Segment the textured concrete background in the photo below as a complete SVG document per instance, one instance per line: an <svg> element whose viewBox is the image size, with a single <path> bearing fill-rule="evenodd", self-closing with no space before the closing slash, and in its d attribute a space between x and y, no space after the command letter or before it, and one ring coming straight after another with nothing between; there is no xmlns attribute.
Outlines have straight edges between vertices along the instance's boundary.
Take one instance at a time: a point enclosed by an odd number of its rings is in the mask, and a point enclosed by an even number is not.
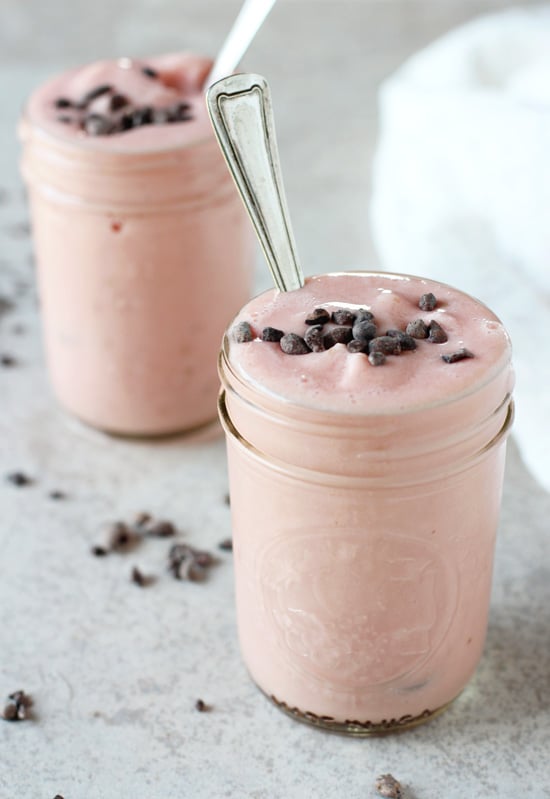
<svg viewBox="0 0 550 799"><path fill-rule="evenodd" d="M50 396L42 358L25 206L16 170L15 119L30 88L54 70L99 57L187 48L213 53L237 10L238 2L108 2L81 3L4 0L0 6L0 56L2 95L0 112L0 284L0 352L15 355L18 365L0 371L0 695L22 687L35 697L34 720L20 724L0 723L0 799L52 799L57 792L67 799L130 799L250 797L254 799L374 798L374 776L391 770L406 786L405 799L550 798L548 755L550 647L549 496L540 491L526 472L511 442L497 555L492 613L485 656L474 681L448 712L427 726L399 736L358 742L320 733L289 720L258 694L240 662L234 621L231 556L222 553L206 585L176 583L163 572L167 543L150 541L130 555L95 560L88 554L102 523L147 508L179 523L184 541L213 550L230 532L223 442L216 427L196 437L149 444L110 439L64 417ZM286 184L301 256L308 272L375 263L367 223L370 160L376 132L376 85L411 52L459 22L507 3L454 0L359 2L281 0L245 61L246 68L265 74L272 83ZM160 576L156 584L142 591L128 581L133 564ZM33 485L17 489L2 478L17 468L34 477ZM212 713L198 714L193 706L199 696L214 706ZM68 493L64 502L48 498L54 488ZM269 282L262 267L258 284Z"/></svg>

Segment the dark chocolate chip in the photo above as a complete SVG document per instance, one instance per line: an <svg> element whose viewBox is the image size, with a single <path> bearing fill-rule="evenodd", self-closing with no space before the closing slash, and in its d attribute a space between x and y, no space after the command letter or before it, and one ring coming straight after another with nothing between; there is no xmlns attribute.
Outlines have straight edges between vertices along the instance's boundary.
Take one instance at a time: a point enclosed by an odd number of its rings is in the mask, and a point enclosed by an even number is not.
<svg viewBox="0 0 550 799"><path fill-rule="evenodd" d="M349 326L336 326L327 332L324 337L324 344L326 349L328 349L336 344L347 344L353 339L352 328Z"/></svg>
<svg viewBox="0 0 550 799"><path fill-rule="evenodd" d="M212 708L211 706L206 704L202 699L197 699L195 705L195 709L200 712L209 712Z"/></svg>
<svg viewBox="0 0 550 799"><path fill-rule="evenodd" d="M28 716L28 709L32 706L33 702L32 698L23 691L19 690L9 695L2 712L2 717L7 721L18 721L25 720Z"/></svg>
<svg viewBox="0 0 550 799"><path fill-rule="evenodd" d="M417 346L415 339L410 335L400 330L395 329L391 329L386 332L386 335L397 338L400 344L403 351L408 351L415 350Z"/></svg>
<svg viewBox="0 0 550 799"><path fill-rule="evenodd" d="M432 320L429 326L429 334L428 338L430 342L437 343L444 343L449 339L446 333L439 323L434 320Z"/></svg>
<svg viewBox="0 0 550 799"><path fill-rule="evenodd" d="M365 341L360 341L356 339L352 339L347 345L347 348L350 353L368 353L368 349L369 343Z"/></svg>
<svg viewBox="0 0 550 799"><path fill-rule="evenodd" d="M154 521L152 516L149 512L140 512L134 517L133 524L134 529L141 531L148 528L149 523Z"/></svg>
<svg viewBox="0 0 550 799"><path fill-rule="evenodd" d="M304 339L300 336L293 333L288 333L282 337L279 343L281 348L286 354L293 355L302 355L310 352L310 350Z"/></svg>
<svg viewBox="0 0 550 799"><path fill-rule="evenodd" d="M154 79L158 78L159 74L156 70L149 66L143 66L142 69L142 73L148 77Z"/></svg>
<svg viewBox="0 0 550 799"><path fill-rule="evenodd" d="M381 351L377 350L370 353L369 352L368 359L372 366L378 366L383 365L386 361L386 355Z"/></svg>
<svg viewBox="0 0 550 799"><path fill-rule="evenodd" d="M125 107L129 104L129 99L125 96L119 93L112 94L110 101L110 111L115 112Z"/></svg>
<svg viewBox="0 0 550 799"><path fill-rule="evenodd" d="M119 124L122 131L126 131L131 129L134 127L132 113L125 113L120 120Z"/></svg>
<svg viewBox="0 0 550 799"><path fill-rule="evenodd" d="M92 101L103 95L112 91L113 87L108 84L102 84L92 89L85 94L81 99L77 105L82 108L86 108Z"/></svg>
<svg viewBox="0 0 550 799"><path fill-rule="evenodd" d="M361 308L356 313L356 322L367 321L371 322L374 321L374 314L366 309Z"/></svg>
<svg viewBox="0 0 550 799"><path fill-rule="evenodd" d="M170 121L177 122L182 122L189 121L193 119L192 112L192 107L189 103L183 102L184 103L179 103L173 106L168 109L171 118Z"/></svg>
<svg viewBox="0 0 550 799"><path fill-rule="evenodd" d="M168 567L177 580L201 581L206 577L207 569L215 563L214 557L208 552L197 550L186 544L174 544L169 551L168 560L169 562Z"/></svg>
<svg viewBox="0 0 550 799"><path fill-rule="evenodd" d="M71 100L65 97L59 97L55 100L54 104L57 109L64 109L69 108L73 106L73 104Z"/></svg>
<svg viewBox="0 0 550 799"><path fill-rule="evenodd" d="M332 320L335 324L340 325L344 325L351 326L355 323L356 318L355 314L350 311L346 309L338 309L332 312Z"/></svg>
<svg viewBox="0 0 550 799"><path fill-rule="evenodd" d="M91 554L95 556L96 557L104 557L108 555L108 550L104 547L99 545L95 545L91 547Z"/></svg>
<svg viewBox="0 0 550 799"><path fill-rule="evenodd" d="M83 123L83 128L90 136L100 136L107 135L113 131L113 122L107 117L103 115L93 113L85 116Z"/></svg>
<svg viewBox="0 0 550 799"><path fill-rule="evenodd" d="M138 538L133 530L124 522L118 521L110 525L107 530L107 536L106 543L109 550L117 552L124 552L134 547L138 540Z"/></svg>
<svg viewBox="0 0 550 799"><path fill-rule="evenodd" d="M367 319L362 319L354 323L352 330L352 337L357 340L364 342L367 342L376 337L377 331L375 324L371 321Z"/></svg>
<svg viewBox="0 0 550 799"><path fill-rule="evenodd" d="M428 337L429 333L429 328L422 319L417 319L407 324L406 333L416 339L424 339Z"/></svg>
<svg viewBox="0 0 550 799"><path fill-rule="evenodd" d="M437 304L437 300L434 294L430 292L422 295L418 303L419 308L423 311L429 312L434 310Z"/></svg>
<svg viewBox="0 0 550 799"><path fill-rule="evenodd" d="M324 342L323 325L316 325L314 326L309 326L305 333L304 338L307 345L312 352L323 352L326 348Z"/></svg>
<svg viewBox="0 0 550 799"><path fill-rule="evenodd" d="M385 797L385 799L401 799L402 795L402 789L400 783L390 774L385 774L380 776L376 779L375 786L376 790L380 796Z"/></svg>
<svg viewBox="0 0 550 799"><path fill-rule="evenodd" d="M152 107L146 106L145 107L139 108L135 110L131 113L132 121L132 127L138 127L153 123L153 111Z"/></svg>
<svg viewBox="0 0 550 799"><path fill-rule="evenodd" d="M238 343L244 343L251 342L254 337L251 326L249 322L244 321L240 322L233 327L231 333L233 339Z"/></svg>
<svg viewBox="0 0 550 799"><path fill-rule="evenodd" d="M147 526L146 535L153 537L162 538L173 537L176 533L175 525L169 521L159 521Z"/></svg>
<svg viewBox="0 0 550 799"><path fill-rule="evenodd" d="M33 480L27 475L21 472L17 471L6 475L6 480L10 483L15 486L20 487L28 486L33 484Z"/></svg>
<svg viewBox="0 0 550 799"><path fill-rule="evenodd" d="M17 363L16 359L12 356L7 354L2 354L0 357L0 365L7 368L15 366Z"/></svg>
<svg viewBox="0 0 550 799"><path fill-rule="evenodd" d="M398 338L390 336L380 336L373 339L369 342L369 353L380 352L386 355L398 355L401 351L401 345Z"/></svg>
<svg viewBox="0 0 550 799"><path fill-rule="evenodd" d="M460 348L460 349L451 354L441 355L442 359L447 363L454 363L460 361L464 359L471 358L475 357L473 353L466 348Z"/></svg>
<svg viewBox="0 0 550 799"><path fill-rule="evenodd" d="M131 572L131 581L135 584L142 588L151 585L154 581L154 577L150 575L145 575L138 567L134 566Z"/></svg>
<svg viewBox="0 0 550 799"><path fill-rule="evenodd" d="M261 337L263 341L270 342L279 342L284 335L284 331L278 329L273 327L268 327L263 328Z"/></svg>
<svg viewBox="0 0 550 799"><path fill-rule="evenodd" d="M57 501L66 499L67 497L66 493L62 491L58 490L51 490L48 495L50 499L55 500Z"/></svg>
<svg viewBox="0 0 550 799"><path fill-rule="evenodd" d="M228 506L230 506L231 502L229 493L226 493L224 496L224 504Z"/></svg>
<svg viewBox="0 0 550 799"><path fill-rule="evenodd" d="M329 311L323 308L318 307L320 308L316 308L306 317L305 322L308 325L322 325L330 321L331 316Z"/></svg>
<svg viewBox="0 0 550 799"><path fill-rule="evenodd" d="M221 541L218 545L218 549L225 551L232 551L233 549L233 542L231 538L226 538Z"/></svg>

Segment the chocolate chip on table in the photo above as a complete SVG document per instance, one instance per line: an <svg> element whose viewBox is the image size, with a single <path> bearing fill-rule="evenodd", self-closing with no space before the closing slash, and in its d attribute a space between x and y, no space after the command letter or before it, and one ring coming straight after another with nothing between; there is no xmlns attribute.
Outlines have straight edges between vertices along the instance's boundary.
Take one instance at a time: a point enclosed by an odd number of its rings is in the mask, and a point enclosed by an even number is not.
<svg viewBox="0 0 550 799"><path fill-rule="evenodd" d="M23 487L28 486L33 484L33 479L28 476L22 472L16 471L6 475L6 481L17 487Z"/></svg>
<svg viewBox="0 0 550 799"><path fill-rule="evenodd" d="M176 579L198 582L204 580L207 574L207 570L215 563L214 557L208 552L197 550L186 544L174 544L169 551L168 560L168 568L173 574Z"/></svg>
<svg viewBox="0 0 550 799"><path fill-rule="evenodd" d="M279 343L281 348L286 354L293 355L300 355L308 353L311 351L303 338L295 333L288 333L282 337Z"/></svg>
<svg viewBox="0 0 550 799"><path fill-rule="evenodd" d="M384 797L387 799L401 799L402 795L402 791L401 784L390 774L385 774L380 776L376 779L375 786L376 790L380 796Z"/></svg>
<svg viewBox="0 0 550 799"><path fill-rule="evenodd" d="M136 533L125 523L121 521L113 522L107 529L106 538L106 546L108 550L121 553L127 551L135 546L138 540Z"/></svg>
<svg viewBox="0 0 550 799"><path fill-rule="evenodd" d="M353 324L352 331L352 337L358 341L367 342L376 337L377 333L376 325L370 319L360 319Z"/></svg>
<svg viewBox="0 0 550 799"><path fill-rule="evenodd" d="M232 551L233 549L233 542L231 538L225 538L227 539L223 539L218 545L218 548L223 551Z"/></svg>
<svg viewBox="0 0 550 799"><path fill-rule="evenodd" d="M197 699L195 705L195 709L200 712L208 712L212 710L212 706L211 706L207 704L201 699Z"/></svg>
<svg viewBox="0 0 550 799"><path fill-rule="evenodd" d="M92 113L87 115L84 119L83 124L83 128L85 132L92 136L101 136L110 134L113 130L113 121L104 115Z"/></svg>
<svg viewBox="0 0 550 799"><path fill-rule="evenodd" d="M108 84L103 84L95 87L83 95L81 99L78 103L78 107L82 108L86 108L92 101L105 94L113 91L113 86Z"/></svg>
<svg viewBox="0 0 550 799"><path fill-rule="evenodd" d="M251 342L254 337L251 326L249 322L244 321L238 323L232 328L231 333L232 338L238 343L244 343Z"/></svg>
<svg viewBox="0 0 550 799"><path fill-rule="evenodd" d="M444 343L448 340L448 336L440 324L436 320L431 320L429 327L429 333L428 340L433 343Z"/></svg>
<svg viewBox="0 0 550 799"><path fill-rule="evenodd" d="M454 363L460 361L464 359L471 358L475 357L473 353L466 348L461 348L454 352L454 353L442 355L442 359L447 363Z"/></svg>
<svg viewBox="0 0 550 799"><path fill-rule="evenodd" d="M4 705L2 713L2 718L7 721L21 721L28 718L28 712L33 703L32 698L22 690L18 690L9 695Z"/></svg>
<svg viewBox="0 0 550 799"><path fill-rule="evenodd" d="M352 326L357 318L354 313L346 309L338 309L332 312L332 320L335 324L339 325L343 325Z"/></svg>
<svg viewBox="0 0 550 799"><path fill-rule="evenodd" d="M134 566L131 572L131 581L140 587L147 587L153 584L155 580L154 576L149 575L145 575L138 567Z"/></svg>
<svg viewBox="0 0 550 799"><path fill-rule="evenodd" d="M162 538L172 537L176 535L176 530L175 526L171 521L161 520L148 525L145 534L151 537Z"/></svg>
<svg viewBox="0 0 550 799"><path fill-rule="evenodd" d="M419 299L418 306L422 311L429 312L434 310L437 304L437 299L433 293L429 292L422 295Z"/></svg>
<svg viewBox="0 0 550 799"><path fill-rule="evenodd" d="M304 339L307 345L312 352L321 352L326 349L324 341L323 326L321 325L315 325L307 328L307 329L304 335Z"/></svg>
<svg viewBox="0 0 550 799"><path fill-rule="evenodd" d="M400 330L395 329L387 330L386 335L397 338L401 346L401 351L411 351L417 348L416 340L410 335Z"/></svg>
<svg viewBox="0 0 550 799"><path fill-rule="evenodd" d="M17 365L17 360L12 356L8 354L2 354L0 357L0 366L9 368Z"/></svg>
<svg viewBox="0 0 550 799"><path fill-rule="evenodd" d="M155 69L147 65L142 67L142 73L148 77L154 79L155 79L159 77L159 73Z"/></svg>
<svg viewBox="0 0 550 799"><path fill-rule="evenodd" d="M96 557L104 557L108 555L108 550L104 547L100 545L95 545L91 547L91 554L95 556Z"/></svg>
<svg viewBox="0 0 550 799"><path fill-rule="evenodd" d="M386 361L386 356L383 352L379 351L374 351L368 354L368 360L372 366L379 366L383 365Z"/></svg>
<svg viewBox="0 0 550 799"><path fill-rule="evenodd" d="M263 341L270 342L279 342L284 335L284 331L278 329L273 327L268 327L263 328L261 337Z"/></svg>
<svg viewBox="0 0 550 799"><path fill-rule="evenodd" d="M73 107L73 104L71 100L65 97L57 97L54 103L55 108L60 109L65 109Z"/></svg>
<svg viewBox="0 0 550 799"><path fill-rule="evenodd" d="M230 506L231 502L230 495L231 494L227 493L224 496L224 504L228 506Z"/></svg>
<svg viewBox="0 0 550 799"><path fill-rule="evenodd" d="M322 325L330 321L331 315L329 311L324 308L319 307L314 309L306 318L305 321L306 325Z"/></svg>
<svg viewBox="0 0 550 799"><path fill-rule="evenodd" d="M406 333L416 339L424 339L428 337L429 333L429 328L422 319L417 319L407 324L406 329Z"/></svg>
<svg viewBox="0 0 550 799"><path fill-rule="evenodd" d="M343 344L347 345L353 338L352 329L350 326L336 326L327 332L324 336L323 341L325 349L329 349L336 344Z"/></svg>
<svg viewBox="0 0 550 799"><path fill-rule="evenodd" d="M147 527L152 520L153 522L153 518L151 514L147 512L139 512L135 517L133 521L133 527L139 531Z"/></svg>
<svg viewBox="0 0 550 799"><path fill-rule="evenodd" d="M126 96L119 93L114 93L110 99L109 107L111 112L115 112L129 105L129 100Z"/></svg>
<svg viewBox="0 0 550 799"><path fill-rule="evenodd" d="M350 353L368 353L368 342L360 341L356 339L352 339L347 345L347 348Z"/></svg>
<svg viewBox="0 0 550 799"><path fill-rule="evenodd" d="M64 797L59 794L58 794L53 798L56 799L64 799Z"/></svg>
<svg viewBox="0 0 550 799"><path fill-rule="evenodd" d="M60 490L51 490L48 495L50 499L55 500L57 501L66 499L67 497L66 493Z"/></svg>
<svg viewBox="0 0 550 799"><path fill-rule="evenodd" d="M369 353L380 352L386 355L398 355L401 351L401 345L398 338L385 335L387 336L379 336L373 339L369 343Z"/></svg>

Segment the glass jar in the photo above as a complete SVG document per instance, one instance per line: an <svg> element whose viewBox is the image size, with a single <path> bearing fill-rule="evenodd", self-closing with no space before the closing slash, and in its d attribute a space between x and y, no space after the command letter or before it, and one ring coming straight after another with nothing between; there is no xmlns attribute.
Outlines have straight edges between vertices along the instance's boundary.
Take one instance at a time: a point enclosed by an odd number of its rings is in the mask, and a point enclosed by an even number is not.
<svg viewBox="0 0 550 799"><path fill-rule="evenodd" d="M254 681L267 696L293 717L320 727L356 735L389 731L417 725L438 713L462 691L478 664L486 635L494 546L501 498L506 440L514 416L511 395L513 380L509 348L486 376L468 391L438 403L391 411L342 413L299 404L265 390L233 366L233 348L242 346L225 337L219 363L222 386L218 408L227 438L239 634L243 657Z"/></svg>

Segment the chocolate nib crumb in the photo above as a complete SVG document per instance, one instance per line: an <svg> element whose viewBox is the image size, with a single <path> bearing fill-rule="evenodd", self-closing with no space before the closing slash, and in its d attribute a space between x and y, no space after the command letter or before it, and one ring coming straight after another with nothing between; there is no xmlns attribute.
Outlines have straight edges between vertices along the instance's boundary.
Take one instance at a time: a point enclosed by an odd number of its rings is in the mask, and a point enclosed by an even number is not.
<svg viewBox="0 0 550 799"><path fill-rule="evenodd" d="M336 344L348 344L353 338L352 330L350 326L336 326L326 333L324 337L324 345L326 349L328 349Z"/></svg>
<svg viewBox="0 0 550 799"><path fill-rule="evenodd" d="M380 351L373 351L368 355L368 359L372 366L378 366L383 365L386 361L386 357L384 353Z"/></svg>
<svg viewBox="0 0 550 799"><path fill-rule="evenodd" d="M6 480L15 486L20 487L28 486L33 484L33 480L29 477L23 473L16 471L18 472L13 472L6 475Z"/></svg>
<svg viewBox="0 0 550 799"><path fill-rule="evenodd" d="M371 340L369 344L369 353L379 352L385 355L398 355L401 351L401 345L398 338L390 336L380 336Z"/></svg>
<svg viewBox="0 0 550 799"><path fill-rule="evenodd" d="M431 293L426 293L421 296L418 305L421 310L429 312L434 310L437 304L437 300L434 294L430 292Z"/></svg>
<svg viewBox="0 0 550 799"><path fill-rule="evenodd" d="M64 797L58 794L53 798L56 799L64 799Z"/></svg>
<svg viewBox="0 0 550 799"><path fill-rule="evenodd" d="M410 335L402 331L394 329L391 329L386 332L386 335L392 337L397 338L401 346L401 350L406 351L411 351L416 349L417 345L415 339Z"/></svg>
<svg viewBox="0 0 550 799"><path fill-rule="evenodd" d="M177 580L202 581L206 577L208 569L215 564L215 558L208 552L197 550L186 544L174 544L169 551L168 562L168 568Z"/></svg>
<svg viewBox="0 0 550 799"><path fill-rule="evenodd" d="M263 341L272 342L279 342L284 335L284 331L278 329L273 327L265 327L262 332L262 336L261 337Z"/></svg>
<svg viewBox="0 0 550 799"><path fill-rule="evenodd" d="M332 314L332 320L335 324L339 325L343 325L352 326L357 318L354 313L348 310L344 309L336 309Z"/></svg>
<svg viewBox="0 0 550 799"><path fill-rule="evenodd" d="M446 333L439 323L434 320L433 319L429 326L429 334L428 338L430 342L437 343L444 343L449 339Z"/></svg>
<svg viewBox="0 0 550 799"><path fill-rule="evenodd" d="M471 358L475 357L472 352L465 348L460 348L460 349L451 354L441 355L442 359L447 363L454 363L460 361L464 359Z"/></svg>
<svg viewBox="0 0 550 799"><path fill-rule="evenodd" d="M8 696L2 712L2 717L7 721L20 721L25 720L28 716L28 711L33 703L32 698L23 691L19 690L14 692Z"/></svg>
<svg viewBox="0 0 550 799"><path fill-rule="evenodd" d="M212 706L208 705L201 699L197 699L195 705L195 709L200 712L208 712L212 710Z"/></svg>
<svg viewBox="0 0 550 799"><path fill-rule="evenodd" d="M288 333L283 336L280 341L280 347L286 354L293 355L302 355L310 352L310 350L304 339L299 335L292 333Z"/></svg>
<svg viewBox="0 0 550 799"><path fill-rule="evenodd" d="M402 795L402 791L400 783L390 774L385 774L378 777L375 783L375 787L380 796L384 797L387 799L401 799Z"/></svg>
<svg viewBox="0 0 550 799"><path fill-rule="evenodd" d="M376 337L377 331L375 324L371 321L367 319L362 319L355 322L352 329L352 337L358 341L367 342Z"/></svg>
<svg viewBox="0 0 550 799"><path fill-rule="evenodd" d="M322 325L317 325L311 326L305 331L304 339L307 345L312 352L321 352L325 350L323 327Z"/></svg>
<svg viewBox="0 0 550 799"><path fill-rule="evenodd" d="M254 337L251 326L249 322L244 321L235 325L232 329L232 336L234 340L238 343L244 343L252 341Z"/></svg>
<svg viewBox="0 0 550 799"><path fill-rule="evenodd" d="M231 538L226 538L219 543L218 546L219 549L225 551L232 551L233 549L233 543Z"/></svg>
<svg viewBox="0 0 550 799"><path fill-rule="evenodd" d="M3 367L9 368L17 365L17 360L12 356L8 354L2 354L0 357L0 365Z"/></svg>
<svg viewBox="0 0 550 799"><path fill-rule="evenodd" d="M158 73L156 70L149 66L143 66L142 69L143 74L150 78L154 79L158 78Z"/></svg>
<svg viewBox="0 0 550 799"><path fill-rule="evenodd" d="M368 341L362 341L355 339L353 339L347 344L347 348L350 353L368 353Z"/></svg>
<svg viewBox="0 0 550 799"><path fill-rule="evenodd" d="M429 330L427 326L422 319L416 319L408 324L406 328L406 333L416 339L423 339L427 338L429 334Z"/></svg>
<svg viewBox="0 0 550 799"><path fill-rule="evenodd" d="M321 308L316 308L306 317L305 322L308 325L322 325L326 323L330 320L331 316L328 310Z"/></svg>
<svg viewBox="0 0 550 799"><path fill-rule="evenodd" d="M151 585L154 581L154 577L150 575L145 575L138 567L134 566L131 572L131 581L135 584L142 588Z"/></svg>
<svg viewBox="0 0 550 799"><path fill-rule="evenodd" d="M99 545L95 545L91 547L91 554L95 556L96 557L103 557L108 555L108 550L104 547Z"/></svg>

